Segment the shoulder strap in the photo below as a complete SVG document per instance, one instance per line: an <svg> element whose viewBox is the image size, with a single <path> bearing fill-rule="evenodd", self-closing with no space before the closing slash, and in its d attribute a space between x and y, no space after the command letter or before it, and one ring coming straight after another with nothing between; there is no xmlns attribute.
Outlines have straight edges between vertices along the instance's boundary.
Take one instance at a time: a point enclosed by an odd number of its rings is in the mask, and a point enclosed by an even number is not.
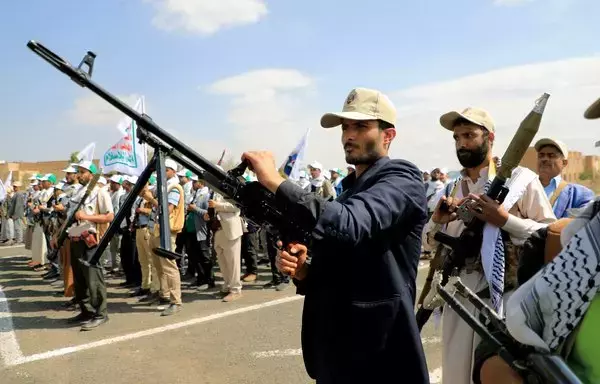
<svg viewBox="0 0 600 384"><path fill-rule="evenodd" d="M562 180L561 181L555 191L551 197L550 201L550 205L553 207L560 194L561 194L564 189L568 184L566 181Z"/></svg>
<svg viewBox="0 0 600 384"><path fill-rule="evenodd" d="M461 186L463 198L467 197L469 194L470 193L469 190L467 181L464 179L462 179L461 182Z"/></svg>
<svg viewBox="0 0 600 384"><path fill-rule="evenodd" d="M558 255L562 249L560 237L563 230L573 219L571 218L562 218L548 225L544 251L544 259L546 264L552 261L556 255Z"/></svg>
<svg viewBox="0 0 600 384"><path fill-rule="evenodd" d="M449 197L452 192L453 189L455 185L456 184L451 182L447 184L445 188L445 196L448 197Z"/></svg>

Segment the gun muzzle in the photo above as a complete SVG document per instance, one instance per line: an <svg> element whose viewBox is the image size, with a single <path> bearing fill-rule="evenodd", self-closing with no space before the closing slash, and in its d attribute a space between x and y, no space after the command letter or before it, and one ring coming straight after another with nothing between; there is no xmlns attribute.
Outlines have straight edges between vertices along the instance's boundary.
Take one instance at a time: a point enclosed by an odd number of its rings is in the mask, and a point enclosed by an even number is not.
<svg viewBox="0 0 600 384"><path fill-rule="evenodd" d="M172 260L177 260L182 258L182 255L179 254L165 249L160 247L158 247L153 249L153 251L157 256L165 258Z"/></svg>

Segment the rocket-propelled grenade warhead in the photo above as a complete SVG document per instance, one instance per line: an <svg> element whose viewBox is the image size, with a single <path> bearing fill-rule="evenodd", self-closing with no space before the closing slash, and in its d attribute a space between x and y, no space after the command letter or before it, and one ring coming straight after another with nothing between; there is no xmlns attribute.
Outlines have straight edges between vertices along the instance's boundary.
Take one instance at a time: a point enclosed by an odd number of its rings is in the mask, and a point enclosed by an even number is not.
<svg viewBox="0 0 600 384"><path fill-rule="evenodd" d="M501 167L497 175L506 180L511 177L513 171L519 164L533 140L539 129L542 117L548 100L550 96L548 93L544 93L536 102L534 107L528 115L524 118L508 147L501 161Z"/></svg>

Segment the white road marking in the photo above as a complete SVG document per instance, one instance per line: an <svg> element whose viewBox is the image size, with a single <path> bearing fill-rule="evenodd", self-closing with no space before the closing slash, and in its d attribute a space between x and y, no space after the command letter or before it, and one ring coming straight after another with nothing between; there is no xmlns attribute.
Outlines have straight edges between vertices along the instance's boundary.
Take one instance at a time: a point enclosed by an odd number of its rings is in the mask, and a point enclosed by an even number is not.
<svg viewBox="0 0 600 384"><path fill-rule="evenodd" d="M195 325L230 316L291 302L303 299L303 296L290 296L284 298L244 307L233 310L218 313L181 322L137 332L84 344L62 348L41 353L28 356L15 356L12 360L5 361L7 365L13 366L57 357L82 351L149 336L165 332Z"/></svg>
<svg viewBox="0 0 600 384"><path fill-rule="evenodd" d="M264 358L281 357L294 356L298 356L302 355L302 349L285 349L283 350L272 350L268 351L252 352L251 355L256 358ZM437 337L432 337L430 338L423 338L422 341L423 344L430 344L437 343L441 342L441 338Z"/></svg>
<svg viewBox="0 0 600 384"><path fill-rule="evenodd" d="M24 244L17 244L19 245L3 246L0 245L0 250L8 249L23 248L24 246ZM6 258L8 258L7 256Z"/></svg>
<svg viewBox="0 0 600 384"><path fill-rule="evenodd" d="M437 368L430 372L429 371L430 383L431 384L438 384L442 382L442 368Z"/></svg>
<svg viewBox="0 0 600 384"><path fill-rule="evenodd" d="M14 327L8 302L6 297L0 285L0 357L5 365L11 365L15 362L20 361L23 357L21 350L14 331Z"/></svg>
<svg viewBox="0 0 600 384"><path fill-rule="evenodd" d="M286 349L284 350L277 350L257 352L253 352L252 356L258 359L267 358L277 357L300 356L302 355L302 349ZM430 384L440 384L442 376L442 368L437 368L430 372L429 371ZM431 342L433 342L433 339L440 339L438 338L431 338Z"/></svg>
<svg viewBox="0 0 600 384"><path fill-rule="evenodd" d="M297 356L301 356L302 354L302 350L300 349L286 349L284 350L277 350L257 352L252 352L252 356L256 358L265 358L276 357Z"/></svg>
<svg viewBox="0 0 600 384"><path fill-rule="evenodd" d="M422 345L429 344L441 343L442 339L439 337L429 337L427 338L422 338Z"/></svg>

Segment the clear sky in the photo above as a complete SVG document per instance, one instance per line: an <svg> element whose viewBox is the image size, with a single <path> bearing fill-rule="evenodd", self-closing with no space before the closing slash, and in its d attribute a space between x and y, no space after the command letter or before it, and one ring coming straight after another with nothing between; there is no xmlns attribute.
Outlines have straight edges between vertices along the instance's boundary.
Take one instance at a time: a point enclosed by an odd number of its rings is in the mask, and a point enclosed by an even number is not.
<svg viewBox="0 0 600 384"><path fill-rule="evenodd" d="M571 148L594 154L593 143L600 137L600 123L584 121L582 112L600 93L600 59L596 42L600 32L600 2L596 0L451 0L396 1L386 0L302 0L132 0L72 1L4 1L0 8L0 126L2 130L0 160L60 160L94 140L97 144L96 157L117 140L119 113L88 90L82 89L26 48L27 40L36 39L77 65L88 49L97 53L93 79L106 89L133 104L134 95L145 95L150 117L209 158L217 158L224 147L236 158L244 148L274 150L280 162L309 127L313 128L309 140L307 161L317 160L329 167L344 167L339 130L319 129L320 114L340 109L349 91L357 86L381 89L391 97L399 110L398 133L391 155L408 159L424 169L439 166L458 167L450 134L439 126L438 117L449 110L475 106L486 108L496 120L498 140L495 151L501 154L517 126L543 92L552 93L539 135L563 139Z"/></svg>

